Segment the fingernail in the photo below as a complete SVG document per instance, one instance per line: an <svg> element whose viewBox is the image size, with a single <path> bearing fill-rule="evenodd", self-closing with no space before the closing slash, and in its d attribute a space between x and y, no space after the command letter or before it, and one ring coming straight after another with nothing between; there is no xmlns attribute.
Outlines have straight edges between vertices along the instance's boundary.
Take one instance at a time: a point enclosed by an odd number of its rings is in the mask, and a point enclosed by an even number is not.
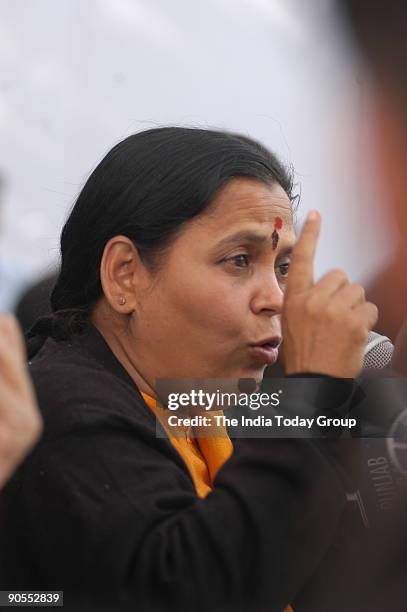
<svg viewBox="0 0 407 612"><path fill-rule="evenodd" d="M319 215L318 211L314 210L312 210L308 213L307 217L307 221L313 221L317 220Z"/></svg>

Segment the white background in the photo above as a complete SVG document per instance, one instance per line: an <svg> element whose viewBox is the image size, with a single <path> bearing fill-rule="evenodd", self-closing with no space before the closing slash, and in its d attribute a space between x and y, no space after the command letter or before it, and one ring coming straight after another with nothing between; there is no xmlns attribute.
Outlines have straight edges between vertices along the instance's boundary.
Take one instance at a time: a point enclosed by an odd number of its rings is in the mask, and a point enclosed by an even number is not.
<svg viewBox="0 0 407 612"><path fill-rule="evenodd" d="M0 256L30 271L32 276L51 267L58 257L58 237L64 219L88 173L116 142L132 132L154 126L169 124L230 128L257 138L295 167L297 181L302 194L298 220L311 208L318 208L323 213L323 230L317 258L318 274L331 267L344 267L353 280L366 279L386 256L376 236L384 232L360 155L369 138L365 81L357 59L351 54L329 0L93 0L0 0L0 172L5 182L0 231Z"/></svg>

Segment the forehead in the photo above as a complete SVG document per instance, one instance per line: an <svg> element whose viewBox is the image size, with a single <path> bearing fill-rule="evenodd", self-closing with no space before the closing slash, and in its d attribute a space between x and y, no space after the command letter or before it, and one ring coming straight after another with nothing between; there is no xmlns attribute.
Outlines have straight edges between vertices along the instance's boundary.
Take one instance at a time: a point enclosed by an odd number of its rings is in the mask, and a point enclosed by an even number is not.
<svg viewBox="0 0 407 612"><path fill-rule="evenodd" d="M258 225L274 227L276 217L280 217L283 222L283 229L293 229L293 219L291 203L287 195L280 185L276 183L270 186L253 179L237 178L227 183L219 192L205 213L195 220L200 225L205 224L208 230L216 233L220 233L238 226L243 226L249 223Z"/></svg>

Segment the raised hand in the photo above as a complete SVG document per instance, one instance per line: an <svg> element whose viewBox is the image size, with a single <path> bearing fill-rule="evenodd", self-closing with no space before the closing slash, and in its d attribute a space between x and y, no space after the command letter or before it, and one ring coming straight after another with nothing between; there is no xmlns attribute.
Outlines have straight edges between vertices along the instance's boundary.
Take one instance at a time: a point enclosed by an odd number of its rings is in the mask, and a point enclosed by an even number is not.
<svg viewBox="0 0 407 612"><path fill-rule="evenodd" d="M325 274L318 282L314 282L314 259L321 223L320 214L316 211L312 211L307 218L295 247L289 272L282 318L286 370L286 374L305 373L319 373L338 377L353 378L360 372L363 360L363 354L368 332L376 323L378 315L377 307L365 299L364 289L359 285L350 282L342 270L336 269Z"/></svg>
<svg viewBox="0 0 407 612"><path fill-rule="evenodd" d="M37 407L33 389L30 381L25 362L25 350L22 336L15 318L8 315L0 315L0 487L2 486L38 439L42 430L42 423Z"/></svg>

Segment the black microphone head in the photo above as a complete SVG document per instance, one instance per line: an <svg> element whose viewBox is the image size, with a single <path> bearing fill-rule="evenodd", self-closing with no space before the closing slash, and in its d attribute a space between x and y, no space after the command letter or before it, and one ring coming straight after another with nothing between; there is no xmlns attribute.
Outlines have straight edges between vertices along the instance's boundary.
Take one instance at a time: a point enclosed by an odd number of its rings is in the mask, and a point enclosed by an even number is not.
<svg viewBox="0 0 407 612"><path fill-rule="evenodd" d="M390 339L375 332L370 331L368 337L365 349L363 365L363 370L375 369L375 370L389 367L390 365L394 350L394 346L390 340Z"/></svg>

